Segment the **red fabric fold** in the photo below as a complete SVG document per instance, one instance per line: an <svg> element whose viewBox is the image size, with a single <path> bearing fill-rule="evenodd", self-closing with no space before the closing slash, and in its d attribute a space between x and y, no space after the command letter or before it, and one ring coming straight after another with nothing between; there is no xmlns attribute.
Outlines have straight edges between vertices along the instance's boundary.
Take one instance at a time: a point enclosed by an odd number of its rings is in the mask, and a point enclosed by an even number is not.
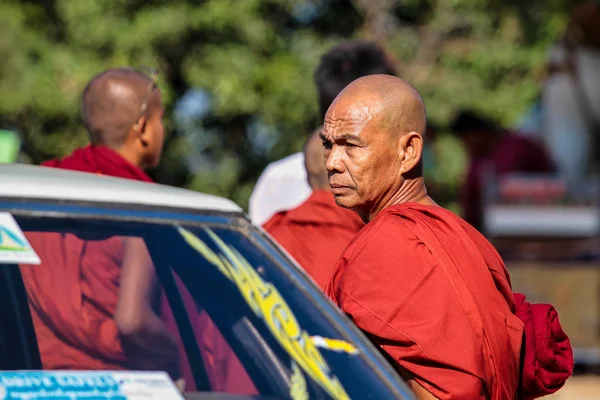
<svg viewBox="0 0 600 400"><path fill-rule="evenodd" d="M329 191L315 190L307 200L296 208L275 214L263 227L303 268L323 291L340 255L364 224L355 212L337 206L333 194Z"/></svg>
<svg viewBox="0 0 600 400"><path fill-rule="evenodd" d="M245 369L207 312L198 305L186 286L178 276L174 274L174 279L181 295L184 306L189 317L208 377L212 391L252 396L258 394L257 390ZM184 345L180 335L178 327L167 298L163 296L161 307L161 313L162 319L170 332L176 339L181 361L181 375L186 383L186 391L194 393L197 389Z"/></svg>
<svg viewBox="0 0 600 400"><path fill-rule="evenodd" d="M574 362L572 350L569 338L563 331L559 321L558 315L554 307L548 304L531 304L526 301L526 296L515 292L516 314L524 324L525 338L525 354L522 363L522 383L521 394L523 399L533 399L554 393L562 387L573 372Z"/></svg>
<svg viewBox="0 0 600 400"><path fill-rule="evenodd" d="M85 147L75 150L72 154L62 159L55 159L44 162L40 165L47 167L66 169L111 176L147 182L153 182L151 178L140 168L130 163L117 153L109 148L102 146L95 146L89 145Z"/></svg>
<svg viewBox="0 0 600 400"><path fill-rule="evenodd" d="M523 324L513 313L515 306L506 267L492 245L469 224L443 208L413 203L402 203L385 208L360 231L343 253L326 288L326 293L388 357L399 372L408 372L418 384L440 400L474 399L515 400L518 391Z"/></svg>

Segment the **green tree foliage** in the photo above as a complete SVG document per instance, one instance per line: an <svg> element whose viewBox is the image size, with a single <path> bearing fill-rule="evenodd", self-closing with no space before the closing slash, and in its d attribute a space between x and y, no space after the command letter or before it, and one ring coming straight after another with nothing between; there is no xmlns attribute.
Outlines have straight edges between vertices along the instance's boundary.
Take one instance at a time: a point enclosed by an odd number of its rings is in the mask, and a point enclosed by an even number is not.
<svg viewBox="0 0 600 400"><path fill-rule="evenodd" d="M565 24L564 3L557 0L504 1L500 0L174 0L43 0L35 1L3 0L0 8L0 128L16 129L23 137L24 153L33 164L50 157L61 156L88 141L79 119L79 96L90 77L106 68L117 66L157 66L161 72L160 85L168 108L167 123L170 133L161 167L153 174L159 181L226 196L245 206L253 185L266 163L300 149L304 139L318 124L315 89L311 77L320 55L342 38L371 38L382 44L397 60L401 73L422 91L433 119L443 124L458 107L468 106L486 112L505 123L512 123L536 97L539 90L539 73L544 66L549 45L557 38ZM437 146L439 161L432 177L449 199L454 196L464 163L460 148L453 139L443 135ZM174 106L190 89L204 89L210 106L202 116L179 115Z"/></svg>

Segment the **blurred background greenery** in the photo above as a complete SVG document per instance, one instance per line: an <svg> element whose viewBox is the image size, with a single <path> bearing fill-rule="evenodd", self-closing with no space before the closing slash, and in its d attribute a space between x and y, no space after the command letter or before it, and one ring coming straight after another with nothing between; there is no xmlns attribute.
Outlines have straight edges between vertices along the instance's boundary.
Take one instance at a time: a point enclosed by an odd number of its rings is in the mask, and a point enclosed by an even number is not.
<svg viewBox="0 0 600 400"><path fill-rule="evenodd" d="M443 126L457 108L466 106L480 110L511 126L538 97L549 47L565 29L567 2L556 0L150 0L2 0L0 8L0 129L10 129L22 136L21 161L34 163L65 154L88 141L79 116L80 95L89 78L102 70L114 66L159 67L160 84L167 107L168 138L161 167L151 173L159 182L226 196L246 207L253 185L267 163L299 150L307 134L318 125L316 94L311 77L321 55L341 39L359 38L375 40L393 55L402 77L412 82L424 95L432 119ZM447 134L436 143L437 163L430 176L445 205L452 205L466 160L458 143Z"/></svg>

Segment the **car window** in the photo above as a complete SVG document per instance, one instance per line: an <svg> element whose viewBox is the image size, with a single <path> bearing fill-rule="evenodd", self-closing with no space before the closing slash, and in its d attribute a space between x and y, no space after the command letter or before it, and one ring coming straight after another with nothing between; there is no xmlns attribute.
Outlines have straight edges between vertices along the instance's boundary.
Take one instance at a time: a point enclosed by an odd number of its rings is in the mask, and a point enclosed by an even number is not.
<svg viewBox="0 0 600 400"><path fill-rule="evenodd" d="M11 369L38 369L41 363L37 349L37 344L30 318L28 318L28 306L24 295L25 290L16 268L0 268L0 370Z"/></svg>
<svg viewBox="0 0 600 400"><path fill-rule="evenodd" d="M381 375L368 366L357 347L348 342L294 280L281 271L291 265L283 265L254 242L248 227L218 223L194 224L176 221L146 222L77 217L44 216L23 214L14 216L41 261L40 265L20 264L20 270L27 296L43 367L47 369L164 370L187 392L213 392L293 398L391 398L389 387L381 384ZM148 276L139 271L151 271Z"/></svg>
<svg viewBox="0 0 600 400"><path fill-rule="evenodd" d="M223 323L223 315L218 316L221 327L217 326L211 317L218 310L207 309L205 302L195 300L181 278L171 268L172 282L173 286L181 297L181 304L186 311L177 318L168 304L163 304L160 316L176 339L182 367L181 373L186 382L186 391L197 391L196 379L189 360L189 345L187 352L178 325L187 325L188 334L192 334L189 341L196 342L199 352L195 355L205 372L204 379L208 380L211 390L225 393L254 395L259 393L256 386L232 347L236 348L240 354L239 344L233 342L242 338L232 339L231 334L236 331L232 323ZM223 307L222 300L214 304ZM226 330L225 336L221 333L221 329Z"/></svg>

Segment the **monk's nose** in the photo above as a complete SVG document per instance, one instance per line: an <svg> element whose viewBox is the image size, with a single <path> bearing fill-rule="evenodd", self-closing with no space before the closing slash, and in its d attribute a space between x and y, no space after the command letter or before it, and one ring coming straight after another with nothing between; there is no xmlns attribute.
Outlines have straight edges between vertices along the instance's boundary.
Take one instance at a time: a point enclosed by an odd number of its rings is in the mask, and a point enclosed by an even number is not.
<svg viewBox="0 0 600 400"><path fill-rule="evenodd" d="M340 152L340 148L338 146L334 145L332 149L330 150L328 155L326 155L326 160L325 164L326 168L330 173L335 172L343 172L344 166Z"/></svg>

